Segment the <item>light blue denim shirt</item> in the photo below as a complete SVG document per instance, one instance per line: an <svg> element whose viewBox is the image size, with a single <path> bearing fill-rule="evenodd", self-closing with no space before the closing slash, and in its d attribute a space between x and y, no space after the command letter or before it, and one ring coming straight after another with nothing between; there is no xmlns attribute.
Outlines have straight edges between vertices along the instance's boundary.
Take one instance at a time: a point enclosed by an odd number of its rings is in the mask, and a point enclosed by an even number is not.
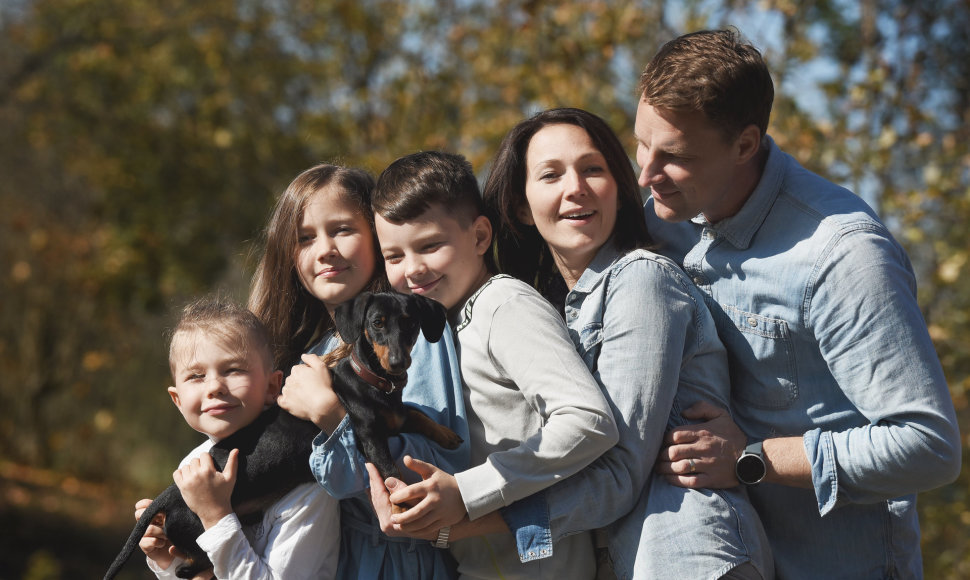
<svg viewBox="0 0 970 580"><path fill-rule="evenodd" d="M406 580L421 579L444 580L457 577L455 563L448 550L434 548L427 540L390 537L381 532L369 498L369 481L364 459L358 450L349 418L345 417L333 434L321 433L315 438L310 461L311 469L319 483L334 497L341 500L341 545L337 577L346 580ZM441 339L436 343L428 343L422 335L413 349L408 382L403 391L404 402L421 410L437 422L454 430L465 441L455 450L445 450L421 435L406 433L389 439L390 448L402 471L409 484L419 478L400 463L405 454L433 464L450 473L467 469L469 462L469 432L466 418L459 367L450 327L446 327ZM331 336L318 343L310 352L322 355L334 349L339 342Z"/></svg>
<svg viewBox="0 0 970 580"><path fill-rule="evenodd" d="M717 579L738 564L751 561L767 579L772 577L772 562L760 521L744 490L691 490L673 486L652 470L666 429L686 423L680 412L700 400L727 407L730 388L726 354L702 295L674 262L642 249L621 256L611 242L604 245L566 298L565 316L571 338L608 399L620 430L620 442L581 472L539 494L504 509L501 513L516 535L521 559L546 557L560 538L580 531L606 526L609 549L618 578L670 578Z"/></svg>
<svg viewBox="0 0 970 580"><path fill-rule="evenodd" d="M801 435L812 472L814 490L763 484L748 489L772 543L779 578L922 578L915 494L955 480L960 470L960 441L954 409L942 370L916 300L915 278L906 254L869 207L856 195L803 169L768 138L769 155L759 184L737 215L712 225L701 217L682 223L667 223L656 217L651 200L644 206L650 233L662 245L658 250L678 262L704 292L730 357L733 415L750 440Z"/></svg>

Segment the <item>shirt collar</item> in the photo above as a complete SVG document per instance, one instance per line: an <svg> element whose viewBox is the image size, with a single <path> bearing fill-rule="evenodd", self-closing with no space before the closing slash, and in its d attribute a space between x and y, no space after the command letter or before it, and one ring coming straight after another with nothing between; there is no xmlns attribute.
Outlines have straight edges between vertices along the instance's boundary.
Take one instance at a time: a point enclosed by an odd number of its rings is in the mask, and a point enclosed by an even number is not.
<svg viewBox="0 0 970 580"><path fill-rule="evenodd" d="M754 236L763 223L779 194L787 163L787 157L783 154L770 137L766 135L765 139L768 155L762 175L756 187L742 207L735 215L724 219L715 224L710 224L702 214L690 220L696 224L712 228L721 236L738 249L744 250L749 247Z"/></svg>
<svg viewBox="0 0 970 580"><path fill-rule="evenodd" d="M571 291L572 292L588 293L595 287L598 281L605 272L608 272L612 265L621 254L615 245L612 235L600 248Z"/></svg>

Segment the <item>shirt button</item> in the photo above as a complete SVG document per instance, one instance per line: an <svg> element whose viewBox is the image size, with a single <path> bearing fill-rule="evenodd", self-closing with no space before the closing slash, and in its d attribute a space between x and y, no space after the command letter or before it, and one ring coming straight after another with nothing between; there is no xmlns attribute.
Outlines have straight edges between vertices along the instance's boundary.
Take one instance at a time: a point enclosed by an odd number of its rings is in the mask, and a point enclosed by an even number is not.
<svg viewBox="0 0 970 580"><path fill-rule="evenodd" d="M756 327L758 326L758 322L754 317L750 317L747 319L747 323L752 327Z"/></svg>

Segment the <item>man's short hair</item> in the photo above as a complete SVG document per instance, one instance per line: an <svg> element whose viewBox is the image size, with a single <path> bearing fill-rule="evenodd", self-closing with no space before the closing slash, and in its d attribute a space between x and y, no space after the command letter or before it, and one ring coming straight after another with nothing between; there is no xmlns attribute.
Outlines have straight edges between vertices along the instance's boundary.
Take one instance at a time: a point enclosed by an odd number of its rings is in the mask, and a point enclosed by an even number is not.
<svg viewBox="0 0 970 580"><path fill-rule="evenodd" d="M733 30L701 31L683 35L665 44L642 72L638 89L640 97L652 107L677 111L700 111L730 139L737 137L744 128L753 124L760 130L762 137L766 134L774 95L773 82L760 52Z"/></svg>

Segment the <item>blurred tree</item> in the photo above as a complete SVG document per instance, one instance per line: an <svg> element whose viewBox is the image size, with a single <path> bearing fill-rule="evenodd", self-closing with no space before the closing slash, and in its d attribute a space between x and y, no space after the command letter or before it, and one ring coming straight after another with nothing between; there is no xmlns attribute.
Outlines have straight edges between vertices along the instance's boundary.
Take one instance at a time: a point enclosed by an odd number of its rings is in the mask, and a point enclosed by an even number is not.
<svg viewBox="0 0 970 580"><path fill-rule="evenodd" d="M901 0L787 0L589 1L566 3L537 0L231 0L150 2L145 0L10 0L0 6L0 261L3 307L0 316L0 442L5 458L97 478L122 478L152 489L168 479L171 466L196 437L167 404L164 335L168 311L193 295L218 287L244 300L252 263L249 257L276 195L301 168L332 159L377 171L402 154L436 147L461 151L483 173L499 140L518 119L549 106L580 106L604 116L631 148L637 73L662 42L684 31L735 24L765 50L778 88L771 132L780 145L812 169L855 190L874 205L907 247L920 276L920 298L966 430L968 410L970 290L959 282L967 270L970 211L970 43L960 32L970 23L970 7L965 0L928 0L917 5ZM922 497L928 578L970 576L970 547L954 527L970 525L966 473L958 484Z"/></svg>

